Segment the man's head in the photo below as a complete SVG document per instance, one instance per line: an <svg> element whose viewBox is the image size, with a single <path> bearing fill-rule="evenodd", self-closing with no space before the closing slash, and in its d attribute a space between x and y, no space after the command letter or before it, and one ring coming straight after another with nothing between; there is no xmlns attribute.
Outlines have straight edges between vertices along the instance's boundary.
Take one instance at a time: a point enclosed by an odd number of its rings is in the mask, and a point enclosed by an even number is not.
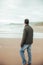
<svg viewBox="0 0 43 65"><path fill-rule="evenodd" d="M29 20L27 19L24 20L25 25L28 25L29 24Z"/></svg>

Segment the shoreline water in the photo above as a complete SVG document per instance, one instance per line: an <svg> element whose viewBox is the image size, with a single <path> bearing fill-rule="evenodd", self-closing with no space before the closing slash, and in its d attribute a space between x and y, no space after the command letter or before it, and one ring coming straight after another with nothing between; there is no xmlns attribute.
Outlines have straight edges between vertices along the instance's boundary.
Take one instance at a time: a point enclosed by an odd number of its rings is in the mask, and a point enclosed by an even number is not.
<svg viewBox="0 0 43 65"><path fill-rule="evenodd" d="M24 24L4 24L1 26L0 24L0 38L22 38L23 28L24 30ZM43 38L43 26L33 26L31 25L34 31L34 38Z"/></svg>
<svg viewBox="0 0 43 65"><path fill-rule="evenodd" d="M0 38L22 38L22 34L24 33L15 33L9 32L11 33L7 32L2 33L4 32L0 33ZM34 38L43 38L43 33L34 32L33 37Z"/></svg>

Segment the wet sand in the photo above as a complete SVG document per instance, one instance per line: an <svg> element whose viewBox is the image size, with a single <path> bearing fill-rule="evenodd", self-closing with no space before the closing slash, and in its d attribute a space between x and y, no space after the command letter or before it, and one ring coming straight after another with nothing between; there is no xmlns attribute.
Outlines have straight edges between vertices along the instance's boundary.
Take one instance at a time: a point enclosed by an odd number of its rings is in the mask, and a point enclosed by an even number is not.
<svg viewBox="0 0 43 65"><path fill-rule="evenodd" d="M3 38L0 38L0 63L5 63L5 65L22 65L22 61L19 53L20 49L20 45L21 39L16 39L18 38L14 39L16 38L5 38L7 39ZM32 65L43 65L43 39L34 39L34 41L32 47ZM28 61L28 56L26 50L25 52L25 56Z"/></svg>

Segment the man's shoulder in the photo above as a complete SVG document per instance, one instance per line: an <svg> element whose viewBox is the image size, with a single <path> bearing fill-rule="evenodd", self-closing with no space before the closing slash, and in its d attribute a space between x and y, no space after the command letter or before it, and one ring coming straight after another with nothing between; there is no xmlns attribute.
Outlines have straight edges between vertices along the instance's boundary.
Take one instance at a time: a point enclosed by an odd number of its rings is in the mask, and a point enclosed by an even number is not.
<svg viewBox="0 0 43 65"><path fill-rule="evenodd" d="M30 27L27 26L26 25L24 29L26 30Z"/></svg>
<svg viewBox="0 0 43 65"><path fill-rule="evenodd" d="M33 29L30 25L29 28L33 30Z"/></svg>
<svg viewBox="0 0 43 65"><path fill-rule="evenodd" d="M24 30L29 30L27 31L32 30L34 29L29 25L28 25L24 27Z"/></svg>

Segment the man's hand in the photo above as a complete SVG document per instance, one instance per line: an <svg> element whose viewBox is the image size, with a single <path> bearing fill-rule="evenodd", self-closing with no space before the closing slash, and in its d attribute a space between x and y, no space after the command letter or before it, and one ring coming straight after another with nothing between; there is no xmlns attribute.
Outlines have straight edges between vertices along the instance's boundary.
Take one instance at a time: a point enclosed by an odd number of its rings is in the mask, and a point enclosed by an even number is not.
<svg viewBox="0 0 43 65"><path fill-rule="evenodd" d="M21 44L21 49L23 46L23 44Z"/></svg>

